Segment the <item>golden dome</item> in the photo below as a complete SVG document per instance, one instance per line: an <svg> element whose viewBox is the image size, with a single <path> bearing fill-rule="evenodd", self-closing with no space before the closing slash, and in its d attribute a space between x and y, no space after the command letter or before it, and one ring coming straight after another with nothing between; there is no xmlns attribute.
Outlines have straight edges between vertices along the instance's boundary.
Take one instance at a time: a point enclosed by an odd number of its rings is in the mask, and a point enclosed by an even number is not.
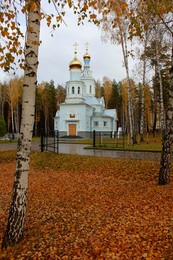
<svg viewBox="0 0 173 260"><path fill-rule="evenodd" d="M69 63L69 67L70 69L75 68L80 68L81 70L82 64L77 58L77 48L78 44L76 43L74 43L74 59Z"/></svg>
<svg viewBox="0 0 173 260"><path fill-rule="evenodd" d="M84 60L90 60L91 57L90 56L87 50L86 51L86 52L83 57Z"/></svg>
<svg viewBox="0 0 173 260"><path fill-rule="evenodd" d="M70 69L73 68L81 68L82 67L82 63L78 60L76 56L74 58L69 64Z"/></svg>
<svg viewBox="0 0 173 260"><path fill-rule="evenodd" d="M88 45L90 45L86 42L85 46L86 44L86 52L83 57L84 60L90 60L91 58L88 52Z"/></svg>

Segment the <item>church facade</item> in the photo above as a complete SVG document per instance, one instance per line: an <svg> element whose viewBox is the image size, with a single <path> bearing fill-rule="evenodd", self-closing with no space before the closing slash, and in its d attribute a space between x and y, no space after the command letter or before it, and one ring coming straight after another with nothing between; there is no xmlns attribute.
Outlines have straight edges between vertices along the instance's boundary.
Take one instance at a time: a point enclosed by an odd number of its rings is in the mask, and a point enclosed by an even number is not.
<svg viewBox="0 0 173 260"><path fill-rule="evenodd" d="M83 58L84 64L82 70L82 63L78 60L76 46L75 48L74 55L74 59L70 62L69 66L70 78L66 83L66 97L65 102L60 104L60 109L56 113L54 120L54 129L59 131L59 136L74 136L89 137L92 130L103 132L112 132L113 135L117 130L117 116L116 109L105 109L105 103L103 97L99 99L95 97L95 80L92 75L92 72L90 68L90 62L91 58L88 52L88 48L86 48L86 52Z"/></svg>

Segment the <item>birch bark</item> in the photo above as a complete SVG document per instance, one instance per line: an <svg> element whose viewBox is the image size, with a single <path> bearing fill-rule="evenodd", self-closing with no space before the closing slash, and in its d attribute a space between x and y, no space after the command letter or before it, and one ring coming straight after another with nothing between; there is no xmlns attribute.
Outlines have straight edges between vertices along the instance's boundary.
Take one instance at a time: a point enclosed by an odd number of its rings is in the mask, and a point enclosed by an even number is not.
<svg viewBox="0 0 173 260"><path fill-rule="evenodd" d="M164 113L163 96L163 84L162 82L161 71L159 57L159 52L158 43L160 42L159 39L160 39L159 34L159 21L156 26L155 33L155 38L156 46L155 44L156 52L156 69L158 76L160 97L160 116L161 128L162 132L164 131L165 127L165 120Z"/></svg>
<svg viewBox="0 0 173 260"><path fill-rule="evenodd" d="M33 129L34 122L35 106L35 97L37 81L38 53L39 43L40 21L40 0L32 1L34 0L27 0L25 4L29 4L30 9L28 9L27 26L27 31L25 49L25 62L26 64L24 72L23 94L22 105L22 117L19 140L18 141L16 163L16 168L13 189L12 202L10 208L7 225L5 233L2 244L2 249L9 245L13 245L23 239L23 229L25 218L26 208L28 193L28 182L29 166L31 146Z"/></svg>
<svg viewBox="0 0 173 260"><path fill-rule="evenodd" d="M144 48L143 63L143 74L142 87L141 92L142 90L141 97L142 95L141 100L141 110L140 127L140 141L144 141L144 120L145 104L145 93L146 77L146 54L147 40L148 36L147 35L147 31L145 34L144 44Z"/></svg>
<svg viewBox="0 0 173 260"><path fill-rule="evenodd" d="M159 176L159 185L164 185L169 184L170 180L170 173L172 158L172 152L173 132L173 32L172 34L172 54L171 61L170 78L168 107L166 115L166 126L164 132L163 130L163 135L162 150L160 167Z"/></svg>
<svg viewBox="0 0 173 260"><path fill-rule="evenodd" d="M121 41L121 43L123 54L124 61L126 72L127 79L128 91L128 109L129 119L130 141L132 145L134 142L134 124L133 115L132 102L130 78L129 73L128 56L127 39L126 35L124 31L125 29L122 28L120 24L119 27L119 29Z"/></svg>

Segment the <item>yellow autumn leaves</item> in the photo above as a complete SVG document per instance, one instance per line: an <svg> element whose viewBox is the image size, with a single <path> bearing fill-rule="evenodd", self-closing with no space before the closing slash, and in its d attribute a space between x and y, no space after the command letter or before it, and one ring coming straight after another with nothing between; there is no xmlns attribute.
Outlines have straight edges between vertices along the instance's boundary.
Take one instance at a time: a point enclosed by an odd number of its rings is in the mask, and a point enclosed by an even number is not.
<svg viewBox="0 0 173 260"><path fill-rule="evenodd" d="M108 260L117 259L149 259L156 260L164 258L167 259L172 259L173 220L171 216L173 183L167 186L161 188L155 184L157 175L158 163L150 161L143 161L131 160L70 155L58 155L50 153L39 153L37 152L31 155L31 164L28 209L26 217L26 225L23 242L19 245L0 251L0 255L4 258L17 259L23 259L27 258L36 259L40 258L47 259L104 259ZM5 160L5 152L2 157L0 153L0 181L2 184L0 202L0 241L2 238L5 219L5 215L11 196L10 192L13 178L13 173L15 166L15 157L13 154L13 160Z"/></svg>

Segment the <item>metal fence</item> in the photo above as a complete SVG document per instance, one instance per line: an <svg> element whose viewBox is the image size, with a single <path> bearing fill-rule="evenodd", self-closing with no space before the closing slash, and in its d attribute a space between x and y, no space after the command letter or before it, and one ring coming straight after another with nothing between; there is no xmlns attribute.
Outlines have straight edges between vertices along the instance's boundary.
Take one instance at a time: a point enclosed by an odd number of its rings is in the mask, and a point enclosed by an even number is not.
<svg viewBox="0 0 173 260"><path fill-rule="evenodd" d="M93 147L98 147L113 148L124 148L125 142L125 137L123 133L119 134L121 133L103 132L101 132L93 131Z"/></svg>
<svg viewBox="0 0 173 260"><path fill-rule="evenodd" d="M94 130L90 133L89 137L85 138L83 137L79 138L79 136L64 136L62 137L59 132L60 131L51 131L48 133L41 132L41 142L40 146L41 148L41 152L46 151L50 151L56 153L60 152L59 151L59 145L65 143L69 143L70 144L75 143L85 144L93 147L94 148L100 148L98 147L112 149L115 148L124 148L125 142L125 138L123 134L108 132L99 132ZM88 132L87 135L88 137Z"/></svg>
<svg viewBox="0 0 173 260"><path fill-rule="evenodd" d="M59 151L59 132L57 131L51 131L48 133L46 133L42 131L41 134L41 138L40 142L41 152L46 151L44 150L49 151L51 151L55 153L58 153Z"/></svg>

